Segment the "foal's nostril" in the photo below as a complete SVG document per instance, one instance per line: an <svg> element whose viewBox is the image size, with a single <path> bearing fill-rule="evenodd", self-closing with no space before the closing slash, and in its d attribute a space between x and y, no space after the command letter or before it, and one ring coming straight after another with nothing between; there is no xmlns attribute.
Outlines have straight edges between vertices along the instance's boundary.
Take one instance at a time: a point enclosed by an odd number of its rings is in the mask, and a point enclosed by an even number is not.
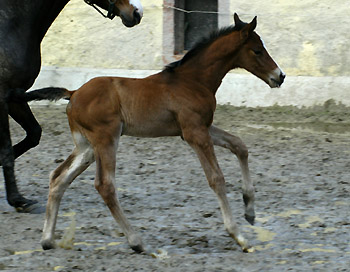
<svg viewBox="0 0 350 272"><path fill-rule="evenodd" d="M138 23L136 24L140 23L141 19L141 16L139 12L138 13L138 9L136 9L135 8L134 12L133 16L134 14L134 20Z"/></svg>
<svg viewBox="0 0 350 272"><path fill-rule="evenodd" d="M282 71L280 74L280 82L283 83L286 76Z"/></svg>

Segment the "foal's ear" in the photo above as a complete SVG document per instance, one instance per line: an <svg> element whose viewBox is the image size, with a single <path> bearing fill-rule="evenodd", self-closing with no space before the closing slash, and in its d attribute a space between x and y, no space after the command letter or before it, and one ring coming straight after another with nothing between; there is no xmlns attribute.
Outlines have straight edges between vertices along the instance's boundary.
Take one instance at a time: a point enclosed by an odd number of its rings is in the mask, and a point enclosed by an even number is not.
<svg viewBox="0 0 350 272"><path fill-rule="evenodd" d="M256 15L250 24L248 25L252 26L250 28L250 32L253 32L255 29L257 25L257 17Z"/></svg>
<svg viewBox="0 0 350 272"><path fill-rule="evenodd" d="M250 23L243 27L243 29L241 31L241 38L244 40L246 40L249 36L255 29L257 25L257 16L255 16L253 20Z"/></svg>
<svg viewBox="0 0 350 272"><path fill-rule="evenodd" d="M243 23L240 19L237 13L234 13L234 21L235 25L238 25Z"/></svg>

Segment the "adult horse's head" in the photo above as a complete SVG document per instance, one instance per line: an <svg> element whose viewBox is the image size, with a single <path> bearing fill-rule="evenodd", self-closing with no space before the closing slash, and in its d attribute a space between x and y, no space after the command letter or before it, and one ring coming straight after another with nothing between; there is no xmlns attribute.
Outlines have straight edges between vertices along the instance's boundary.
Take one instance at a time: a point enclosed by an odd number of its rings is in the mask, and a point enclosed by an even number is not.
<svg viewBox="0 0 350 272"><path fill-rule="evenodd" d="M132 27L140 23L141 19L143 15L143 9L141 4L139 0L83 0L88 4L92 6L100 13L107 18L112 19L116 16L120 17L124 25L128 27ZM105 15L95 6L98 6L108 11L107 15Z"/></svg>
<svg viewBox="0 0 350 272"><path fill-rule="evenodd" d="M239 18L237 14L234 14L234 18L235 24L240 30L240 34L242 46L241 45L240 51L238 62L240 67L245 69L258 77L268 84L271 88L280 87L284 81L286 75L271 57L266 49L263 41L260 37L254 30L257 24L257 18L255 17L250 24L242 22Z"/></svg>

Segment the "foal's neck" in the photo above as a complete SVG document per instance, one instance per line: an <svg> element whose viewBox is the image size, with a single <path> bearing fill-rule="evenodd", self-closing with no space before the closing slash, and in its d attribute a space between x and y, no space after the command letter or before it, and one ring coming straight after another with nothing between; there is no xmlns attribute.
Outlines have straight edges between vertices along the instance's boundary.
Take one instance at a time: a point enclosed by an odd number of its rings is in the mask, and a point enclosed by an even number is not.
<svg viewBox="0 0 350 272"><path fill-rule="evenodd" d="M214 95L221 84L222 80L229 71L237 67L235 64L237 51L240 45L240 37L238 31L235 31L227 35L220 37L209 45L207 48L203 49L203 51L198 53L198 56L188 61L183 67L183 72L190 73L194 80L199 82L211 91Z"/></svg>

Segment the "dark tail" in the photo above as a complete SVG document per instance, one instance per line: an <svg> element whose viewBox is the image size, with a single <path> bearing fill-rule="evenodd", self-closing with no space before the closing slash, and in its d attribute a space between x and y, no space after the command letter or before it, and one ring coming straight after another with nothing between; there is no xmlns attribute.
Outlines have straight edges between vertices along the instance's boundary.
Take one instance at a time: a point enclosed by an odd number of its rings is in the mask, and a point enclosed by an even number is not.
<svg viewBox="0 0 350 272"><path fill-rule="evenodd" d="M50 87L46 88L45 88L34 90L35 91L26 92L22 89L15 89L11 90L10 95L10 101L15 101L13 102L19 101L23 102L24 101L28 102L29 101L36 101L45 100L56 101L63 98L70 99L70 98L73 93L64 88Z"/></svg>

